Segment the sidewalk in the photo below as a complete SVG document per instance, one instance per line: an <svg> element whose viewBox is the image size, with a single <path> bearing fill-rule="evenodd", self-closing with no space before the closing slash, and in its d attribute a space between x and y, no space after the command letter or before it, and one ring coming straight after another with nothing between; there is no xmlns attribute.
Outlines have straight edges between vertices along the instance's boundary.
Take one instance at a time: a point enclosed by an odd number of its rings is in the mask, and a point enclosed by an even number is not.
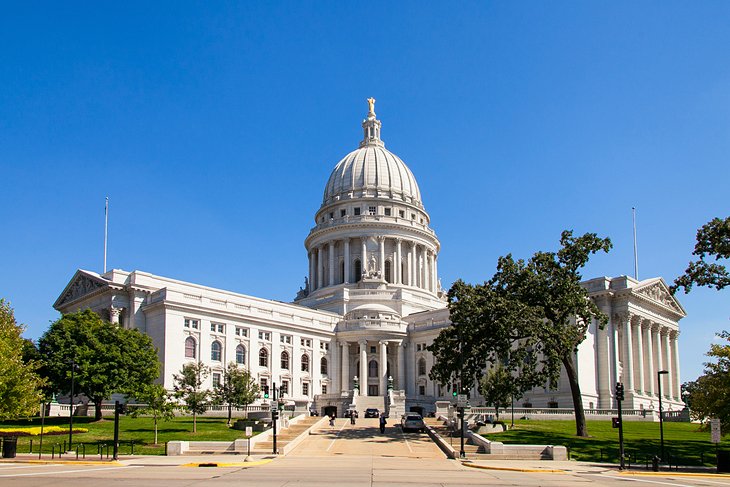
<svg viewBox="0 0 730 487"><path fill-rule="evenodd" d="M76 459L75 455L64 455L61 459L57 456L53 459L48 455L43 455L40 460L37 454L19 454L14 458L0 458L0 463L16 463L74 465L89 465L148 466L168 466L172 467L195 466L221 466L253 467L273 461L276 457L272 455L251 455L253 461L245 462L246 455L233 455L229 454L213 455L168 456L160 455L126 455L120 456L118 461L102 459L97 455Z"/></svg>

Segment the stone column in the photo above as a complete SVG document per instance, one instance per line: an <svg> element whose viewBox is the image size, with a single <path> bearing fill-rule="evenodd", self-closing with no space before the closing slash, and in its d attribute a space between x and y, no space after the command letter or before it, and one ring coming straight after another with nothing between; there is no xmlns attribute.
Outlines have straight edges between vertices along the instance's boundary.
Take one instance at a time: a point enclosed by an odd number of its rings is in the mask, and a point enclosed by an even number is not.
<svg viewBox="0 0 730 487"><path fill-rule="evenodd" d="M647 386L645 390L648 395L654 396L656 388L655 383L654 355L653 350L653 326L650 320L646 320L646 338L645 342L646 346L646 353L645 357L647 380L646 382Z"/></svg>
<svg viewBox="0 0 730 487"><path fill-rule="evenodd" d="M313 264L313 253L314 252L310 251L308 252L309 274L308 283L308 287L307 291L311 293L314 289L314 282L313 277L314 279Z"/></svg>
<svg viewBox="0 0 730 487"><path fill-rule="evenodd" d="M367 396L368 394L368 380L367 347L367 340L359 340L360 352L360 395Z"/></svg>
<svg viewBox="0 0 730 487"><path fill-rule="evenodd" d="M396 240L395 262L394 265L394 278L395 276L394 283L397 284L402 284L402 251L401 247L402 245L402 241L399 237Z"/></svg>
<svg viewBox="0 0 730 487"><path fill-rule="evenodd" d="M416 248L416 253L417 257L416 262L417 262L416 283L417 287L422 288L424 287L423 270L424 270L423 261L423 254L424 250L418 245Z"/></svg>
<svg viewBox="0 0 730 487"><path fill-rule="evenodd" d="M426 248L424 248L423 255L423 265L424 269L423 273L424 275L423 288L430 291L430 281L431 277L430 268L430 251Z"/></svg>
<svg viewBox="0 0 730 487"><path fill-rule="evenodd" d="M439 291L438 270L437 271L438 263L438 257L434 250L434 292L438 292Z"/></svg>
<svg viewBox="0 0 730 487"><path fill-rule="evenodd" d="M111 308L110 306L110 321L112 324L119 325L120 323L120 318L123 308L117 307L112 306Z"/></svg>
<svg viewBox="0 0 730 487"><path fill-rule="evenodd" d="M405 379L406 375L405 370L405 343L402 339L397 345L397 366L398 370L397 375L397 388L400 390L405 390Z"/></svg>
<svg viewBox="0 0 730 487"><path fill-rule="evenodd" d="M379 254L379 270L381 278L385 280L385 236L378 236Z"/></svg>
<svg viewBox="0 0 730 487"><path fill-rule="evenodd" d="M611 394L609 360L610 356L610 350L607 326L601 329L594 323L596 330L596 347L595 351L597 359L597 388L599 396L598 408L611 408L610 396ZM605 314L605 309L601 309Z"/></svg>
<svg viewBox="0 0 730 487"><path fill-rule="evenodd" d="M346 237L343 242L344 246L344 276L343 283L350 283L350 244L349 239L350 238Z"/></svg>
<svg viewBox="0 0 730 487"><path fill-rule="evenodd" d="M671 340L672 362L672 377L674 381L674 397L677 401L681 401L681 387L680 366L678 344L678 340L679 330L672 332Z"/></svg>
<svg viewBox="0 0 730 487"><path fill-rule="evenodd" d="M328 285L332 287L335 283L335 241L330 241L328 250L329 270L329 280Z"/></svg>
<svg viewBox="0 0 730 487"><path fill-rule="evenodd" d="M609 383L610 393L612 398L611 407L615 407L614 387L620 376L621 376L619 355L620 345L618 333L617 317L614 315L609 324L610 342L610 361L611 379Z"/></svg>
<svg viewBox="0 0 730 487"><path fill-rule="evenodd" d="M407 271L408 275L407 284L409 286L414 286L414 267L415 267L414 263L415 255L414 257L415 247L415 242L409 242L409 245L407 257Z"/></svg>
<svg viewBox="0 0 730 487"><path fill-rule="evenodd" d="M653 330L653 347L655 362L655 376L652 380L657 381L659 376L658 373L659 371L664 370L664 366L662 358L661 337L661 327L657 324ZM662 384L662 394L666 395L666 386L664 382ZM657 387L657 393L659 392Z"/></svg>
<svg viewBox="0 0 730 487"><path fill-rule="evenodd" d="M434 252L430 250L428 257L429 279L429 291L434 292L436 286L435 282L434 263Z"/></svg>
<svg viewBox="0 0 730 487"><path fill-rule="evenodd" d="M361 273L365 273L370 270L368 268L367 255L367 237L361 237ZM361 276L357 276L358 280Z"/></svg>
<svg viewBox="0 0 730 487"><path fill-rule="evenodd" d="M380 360L379 377L379 389L380 395L385 395L387 386L387 348L388 342L383 340L379 342L380 347L379 362Z"/></svg>
<svg viewBox="0 0 730 487"><path fill-rule="evenodd" d="M341 363L341 391L345 391L349 390L350 381L349 352L349 343L346 341L340 341L341 355L342 358Z"/></svg>
<svg viewBox="0 0 730 487"><path fill-rule="evenodd" d="M632 334L632 315L629 313L621 316L624 331L623 336L624 353L623 370L623 380L626 391L633 391L634 389L633 343Z"/></svg>
<svg viewBox="0 0 730 487"><path fill-rule="evenodd" d="M644 349L643 341L642 318L637 318L637 327L636 325L637 332L636 336L637 340L635 349L637 354L636 361L636 381L637 385L636 390L640 393L644 394L646 390L644 373L645 365L643 347Z"/></svg>
<svg viewBox="0 0 730 487"><path fill-rule="evenodd" d="M323 254L324 246L320 245L317 249L317 253L318 257L317 259L318 263L317 282L317 288L322 288L324 283L323 284L324 276L324 263Z"/></svg>
<svg viewBox="0 0 730 487"><path fill-rule="evenodd" d="M665 365L665 369L668 370L669 374L664 375L663 389L665 396L670 399L673 397L673 382L672 378L673 374L673 370L670 351L669 332L668 328L664 328L662 335L662 360Z"/></svg>

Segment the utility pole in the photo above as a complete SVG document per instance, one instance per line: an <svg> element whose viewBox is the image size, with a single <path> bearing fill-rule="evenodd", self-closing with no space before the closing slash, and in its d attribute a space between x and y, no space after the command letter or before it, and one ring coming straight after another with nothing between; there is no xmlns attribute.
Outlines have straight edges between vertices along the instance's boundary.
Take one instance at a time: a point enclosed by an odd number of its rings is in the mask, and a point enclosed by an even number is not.
<svg viewBox="0 0 730 487"><path fill-rule="evenodd" d="M118 461L119 432L119 423L120 405L119 400L115 401L114 414L114 430L113 459Z"/></svg>
<svg viewBox="0 0 730 487"><path fill-rule="evenodd" d="M272 419L273 435L273 450L272 452L275 456L277 453L277 425L278 413L277 390L276 384L277 383L273 382L273 396L271 414Z"/></svg>
<svg viewBox="0 0 730 487"><path fill-rule="evenodd" d="M615 389L615 395L617 403L618 415L619 443L619 448L620 464L619 469L622 470L626 467L625 466L624 441L623 436L622 409L622 402L624 399L624 387L621 382L617 382Z"/></svg>

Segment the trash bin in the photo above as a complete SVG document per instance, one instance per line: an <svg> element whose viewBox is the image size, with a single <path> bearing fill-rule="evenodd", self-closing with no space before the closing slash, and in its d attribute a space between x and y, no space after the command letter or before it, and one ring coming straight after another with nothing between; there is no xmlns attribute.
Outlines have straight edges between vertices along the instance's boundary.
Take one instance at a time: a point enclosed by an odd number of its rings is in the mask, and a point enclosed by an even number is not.
<svg viewBox="0 0 730 487"><path fill-rule="evenodd" d="M717 473L726 473L730 472L730 451L725 451L717 450Z"/></svg>
<svg viewBox="0 0 730 487"><path fill-rule="evenodd" d="M17 437L5 437L3 440L2 454L3 458L15 458L17 449Z"/></svg>

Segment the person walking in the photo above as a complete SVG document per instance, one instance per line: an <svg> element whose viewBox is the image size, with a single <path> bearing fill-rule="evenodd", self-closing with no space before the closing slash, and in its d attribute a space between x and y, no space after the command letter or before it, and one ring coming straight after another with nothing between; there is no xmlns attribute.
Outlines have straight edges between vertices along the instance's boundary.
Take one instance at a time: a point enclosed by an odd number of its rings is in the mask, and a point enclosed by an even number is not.
<svg viewBox="0 0 730 487"><path fill-rule="evenodd" d="M335 424L335 417L334 413L330 415L329 423L330 427L334 428Z"/></svg>
<svg viewBox="0 0 730 487"><path fill-rule="evenodd" d="M379 420L380 433L383 434L385 433L386 419L385 414L383 411L380 415Z"/></svg>

